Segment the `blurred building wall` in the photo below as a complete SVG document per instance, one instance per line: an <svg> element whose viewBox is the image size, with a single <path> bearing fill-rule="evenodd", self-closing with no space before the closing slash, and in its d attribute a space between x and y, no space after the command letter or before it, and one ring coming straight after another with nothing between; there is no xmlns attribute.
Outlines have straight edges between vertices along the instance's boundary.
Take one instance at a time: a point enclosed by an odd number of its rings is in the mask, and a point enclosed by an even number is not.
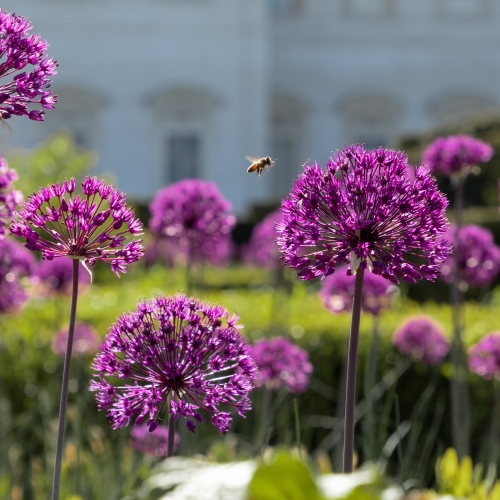
<svg viewBox="0 0 500 500"><path fill-rule="evenodd" d="M215 181L240 215L255 203L264 203L284 197L301 166L308 158L324 162L332 150L353 142L363 142L369 147L393 144L399 133L425 128L444 121L454 120L497 107L500 102L500 0L64 0L3 0L2 9L29 17L36 29L50 44L49 54L61 63L53 87L60 101L55 111L47 111L45 125L14 118L10 122L14 132L0 131L0 145L4 151L12 147L31 147L53 131L67 126L81 144L99 152L99 169L114 172L119 187L135 200L148 201L159 187L189 175ZM260 178L247 174L245 155L269 155L278 159L274 168Z"/></svg>

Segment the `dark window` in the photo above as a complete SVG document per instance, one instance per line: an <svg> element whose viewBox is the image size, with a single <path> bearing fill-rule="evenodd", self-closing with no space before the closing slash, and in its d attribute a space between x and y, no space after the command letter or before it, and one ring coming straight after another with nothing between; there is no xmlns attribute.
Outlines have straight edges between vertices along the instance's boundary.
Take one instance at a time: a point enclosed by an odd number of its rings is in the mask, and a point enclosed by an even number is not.
<svg viewBox="0 0 500 500"><path fill-rule="evenodd" d="M198 135L193 133L188 133L184 134L176 134L169 137L168 142L168 182L176 182L182 179L199 177L200 171L199 165L200 155L200 139Z"/></svg>

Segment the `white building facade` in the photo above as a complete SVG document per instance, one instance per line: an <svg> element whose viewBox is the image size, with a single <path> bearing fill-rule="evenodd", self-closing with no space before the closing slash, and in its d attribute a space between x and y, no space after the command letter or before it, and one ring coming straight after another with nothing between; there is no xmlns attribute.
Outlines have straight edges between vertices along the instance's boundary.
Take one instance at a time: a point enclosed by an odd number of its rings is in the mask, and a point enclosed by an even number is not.
<svg viewBox="0 0 500 500"><path fill-rule="evenodd" d="M69 128L79 143L99 153L99 169L114 173L118 185L133 201L148 202L160 187L189 176L215 181L241 217L255 204L271 203L285 196L302 165L309 158L324 163L332 151L348 143L363 142L369 147L394 144L398 135L496 108L500 106L500 0L28 0L2 0L2 9L29 17L37 31L50 43L49 55L61 63L52 88L59 97L58 109L47 111L45 123L31 123L24 117L10 120L13 133L0 132L2 152L14 147L32 147L57 129ZM245 155L261 156L270 154L277 159L275 168L259 177L247 174Z"/></svg>

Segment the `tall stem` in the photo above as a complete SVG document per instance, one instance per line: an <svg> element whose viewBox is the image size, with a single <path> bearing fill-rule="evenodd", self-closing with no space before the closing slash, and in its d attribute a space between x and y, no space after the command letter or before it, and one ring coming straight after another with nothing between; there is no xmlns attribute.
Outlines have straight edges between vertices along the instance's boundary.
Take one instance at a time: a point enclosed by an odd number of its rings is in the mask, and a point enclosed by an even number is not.
<svg viewBox="0 0 500 500"><path fill-rule="evenodd" d="M167 453L167 458L168 458L172 457L174 453L175 433L175 419L173 415L169 415L168 432Z"/></svg>
<svg viewBox="0 0 500 500"><path fill-rule="evenodd" d="M464 179L458 179L455 188L455 196L454 213L455 217L454 248L454 280L452 286L452 298L453 333L452 352L453 374L451 383L452 429L453 444L460 459L469 453L469 433L468 386L466 376L466 363L463 344L462 333L462 294L460 288L460 281L461 277L460 266L461 250L460 246L459 235L462 224L463 195Z"/></svg>
<svg viewBox="0 0 500 500"><path fill-rule="evenodd" d="M356 275L352 314L351 329L349 343L346 394L345 421L344 442L344 460L343 469L344 473L350 473L353 469L353 455L354 443L355 407L356 375L357 357L359 334L364 270L358 269Z"/></svg>
<svg viewBox="0 0 500 500"><path fill-rule="evenodd" d="M62 457L64 438L64 432L67 404L70 367L74 333L75 326L78 292L79 260L75 259L73 262L73 279L72 296L70 318L66 350L64 362L63 375L60 403L58 426L54 472L53 481L52 500L59 500L59 496L61 473Z"/></svg>
<svg viewBox="0 0 500 500"><path fill-rule="evenodd" d="M500 384L498 380L493 380L494 388L494 401L490 429L489 448L489 452L488 465L494 464L495 468L497 466L498 458L499 443L500 433Z"/></svg>

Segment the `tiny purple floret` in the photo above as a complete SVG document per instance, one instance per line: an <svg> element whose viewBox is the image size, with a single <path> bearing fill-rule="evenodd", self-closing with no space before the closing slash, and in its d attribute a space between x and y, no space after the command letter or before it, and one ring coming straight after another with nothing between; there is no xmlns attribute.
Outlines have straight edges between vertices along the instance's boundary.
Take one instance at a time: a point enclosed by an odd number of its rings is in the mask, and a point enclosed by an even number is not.
<svg viewBox="0 0 500 500"><path fill-rule="evenodd" d="M28 19L14 14L9 14L0 8L0 118L5 120L15 116L26 116L35 121L44 121L44 111L37 109L29 109L29 104L35 104L46 109L53 109L57 99L50 89L51 82L50 77L56 74L57 62L45 55L48 45L39 35L31 34L32 26ZM30 71L25 70L29 66L33 66ZM7 76L9 81L3 81Z"/></svg>
<svg viewBox="0 0 500 500"><path fill-rule="evenodd" d="M218 265L224 262L230 257L231 247L231 232L236 222L235 216L231 212L231 204L221 195L215 183L197 179L186 179L161 189L156 195L150 206L151 218L149 224L150 229L155 237L167 242L169 252L173 255L182 255L193 262L202 261L207 261Z"/></svg>
<svg viewBox="0 0 500 500"><path fill-rule="evenodd" d="M305 281L318 276L323 278L333 273L340 263L350 263L348 274L354 274L359 268L368 270L398 284L398 275L406 282L414 283L423 278L432 281L438 277L441 264L451 252L450 244L438 238L448 229L445 213L447 201L444 195L438 191L435 178L430 175L427 167L417 167L413 182L408 175L408 161L405 153L387 149L365 150L362 145L347 146L329 159L325 172L316 164L307 163L292 189L289 197L282 202L283 220L276 224L278 245L283 254L283 261L290 267L298 270L298 276Z"/></svg>
<svg viewBox="0 0 500 500"><path fill-rule="evenodd" d="M434 365L439 364L447 355L450 349L449 341L447 340L441 327L428 316L423 315L411 318L398 328L393 337L393 342L396 348L403 354L411 357L415 360Z"/></svg>
<svg viewBox="0 0 500 500"><path fill-rule="evenodd" d="M28 198L17 215L17 221L11 224L11 233L26 240L23 246L33 251L41 251L43 260L51 260L57 257L67 257L80 260L91 266L100 261L110 264L114 273L118 276L120 272L125 273L128 265L138 260L143 254L142 240L133 239L127 243L127 237L144 233L142 223L134 217L134 211L125 205L125 195L111 186L94 177L86 177L82 185L82 194L75 195L76 183L74 179L42 188Z"/></svg>
<svg viewBox="0 0 500 500"><path fill-rule="evenodd" d="M336 314L344 312L351 312L354 294L355 282L355 276L348 275L345 268L339 268L335 274L329 276L323 281L319 296L327 309ZM397 287L391 282L381 276L371 273L366 273L364 276L362 300L362 310L367 313L377 316L385 309L389 309L391 305L392 299Z"/></svg>
<svg viewBox="0 0 500 500"><path fill-rule="evenodd" d="M494 332L485 336L476 344L471 347L469 351L469 369L487 380L500 376L500 332Z"/></svg>
<svg viewBox="0 0 500 500"><path fill-rule="evenodd" d="M172 297L160 297L139 303L135 312L124 314L111 327L92 365L95 373L89 390L95 391L98 410L107 410L107 416L113 429L126 427L133 418L136 424L147 423L150 431L157 427L164 406L173 418L184 417L188 430L195 432L195 421L203 422L201 411L209 415L216 428L223 433L228 432L232 419L232 413L221 410L220 405L235 409L242 416L252 407L248 395L254 386L256 367L249 354L250 348L238 332L237 316L230 316L227 310L217 305L211 305L183 295ZM107 378L121 379L118 386L111 384Z"/></svg>
<svg viewBox="0 0 500 500"><path fill-rule="evenodd" d="M467 175L480 163L488 162L491 158L494 152L492 147L488 144L482 141L466 135L455 135L457 136L439 137L427 147L423 154L423 163L429 167L432 172L446 176Z"/></svg>
<svg viewBox="0 0 500 500"><path fill-rule="evenodd" d="M458 265L460 282L464 282L469 286L476 286L481 287L489 285L496 277L500 269L500 248L495 245L492 233L487 229L474 225L462 226L458 235L459 241L459 260ZM443 264L441 268L441 276L446 282L451 284L454 279L454 274L455 264L453 256L450 256ZM449 241L453 241L456 226L452 224L447 235L444 237Z"/></svg>
<svg viewBox="0 0 500 500"><path fill-rule="evenodd" d="M265 386L268 390L276 391L282 388L294 394L302 393L306 391L309 383L310 376L313 370L313 366L309 361L309 356L307 352L291 342L286 337L273 337L275 338L265 339L256 342L252 348L251 355L258 368L256 382L257 387Z"/></svg>

